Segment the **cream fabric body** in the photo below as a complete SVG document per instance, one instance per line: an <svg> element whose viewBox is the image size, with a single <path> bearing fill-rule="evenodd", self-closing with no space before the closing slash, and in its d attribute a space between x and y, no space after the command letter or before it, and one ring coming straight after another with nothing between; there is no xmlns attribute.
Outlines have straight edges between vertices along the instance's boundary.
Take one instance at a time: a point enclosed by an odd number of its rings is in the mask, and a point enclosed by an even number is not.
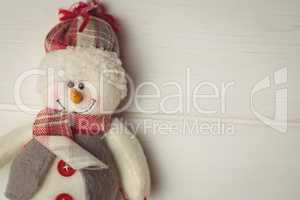
<svg viewBox="0 0 300 200"><path fill-rule="evenodd" d="M34 138L38 141L51 152L57 156L57 157L66 162L73 168L78 170L83 169L88 169L92 170L97 169L104 169L109 167L106 164L99 160L94 156L82 148L77 144L67 137L57 136L40 136Z"/></svg>
<svg viewBox="0 0 300 200"><path fill-rule="evenodd" d="M113 113L121 101L126 96L127 90L125 70L122 68L122 64L116 53L109 52L98 49L76 47L48 53L40 65L45 69L54 69L53 80L53 84L47 84L45 77L43 77L38 81L38 85L47 107L56 108L58 97L69 112L81 110L89 106L92 99L96 99L96 105L86 114ZM112 124L112 128L107 133L105 139L115 159L121 178L123 188L130 200L142 200L149 195L150 189L150 175L148 165L142 148L136 137L119 120L115 119ZM51 147L52 152L58 156L58 160L53 165L42 187L33 200L53 200L54 196L62 192L70 193L76 199L84 200L85 190L85 186L83 183L83 178L78 172L70 178L63 177L57 173L57 163L61 158L72 161L68 155L68 151L64 148L60 149L60 145L69 146L68 141L64 140L57 141L57 138L51 138L53 141ZM16 132L5 137L5 141L0 139L0 147L3 147L3 153L0 153L0 163L4 164L12 160L17 153L21 150L22 146L32 138L32 131L31 128L19 136L15 136ZM64 92L69 88L66 87L69 80L74 81L76 85L83 81L87 87L82 93L85 99L81 104L73 105L69 100L68 93ZM79 153L93 165L95 164L95 160L75 145ZM80 161L73 159L75 168L80 168L84 167Z"/></svg>
<svg viewBox="0 0 300 200"><path fill-rule="evenodd" d="M74 199L74 200L78 199L79 200L86 200L85 184L84 179L81 173L78 171L73 175L69 177L65 177L60 175L57 169L58 164L60 160L61 159L56 159L47 176L44 183L39 191L32 199L33 200L55 200L55 199L59 194L64 193L70 194Z"/></svg>
<svg viewBox="0 0 300 200"><path fill-rule="evenodd" d="M19 152L23 145L28 141L32 139L32 130L31 125L27 126L26 126L18 128L1 137L0 138L0 168L7 164L8 163L10 163Z"/></svg>
<svg viewBox="0 0 300 200"><path fill-rule="evenodd" d="M44 183L39 191L31 200L54 200L57 195L61 193L67 193L81 200L86 200L85 185L84 180L80 172L76 172L72 177L64 177L60 175L57 169L58 163L61 159L57 158L49 171ZM17 154L21 151L24 145L32 139L32 130L31 125L24 127L18 128L4 136L0 137L0 169L1 167L0 179L5 181L0 189L2 195L4 193L8 177L9 172L12 161ZM4 196L0 198L1 200L6 199Z"/></svg>
<svg viewBox="0 0 300 200"><path fill-rule="evenodd" d="M127 194L130 200L144 200L144 197L149 195L150 189L150 175L148 166L142 147L137 139L125 126L120 120L114 119L112 123L112 127L106 135L105 139L114 156L121 178L123 188ZM61 192L66 192L80 198L80 200L85 200L85 186L83 180L83 178L80 173L76 173L71 177L62 177L57 170L57 166L59 159L57 159L53 165L40 191L36 194L32 200L53 200L55 196ZM16 154L21 150L23 145L27 143L32 137L31 126L15 129L7 135L0 138L0 146L1 150L0 155L0 162L3 166L6 164L10 165ZM2 179L1 174L9 174L9 167L5 166L2 170L6 170L2 173L0 173L0 178L6 182L2 186L0 190L3 194L6 186L7 176ZM15 140L18 136L19 138Z"/></svg>

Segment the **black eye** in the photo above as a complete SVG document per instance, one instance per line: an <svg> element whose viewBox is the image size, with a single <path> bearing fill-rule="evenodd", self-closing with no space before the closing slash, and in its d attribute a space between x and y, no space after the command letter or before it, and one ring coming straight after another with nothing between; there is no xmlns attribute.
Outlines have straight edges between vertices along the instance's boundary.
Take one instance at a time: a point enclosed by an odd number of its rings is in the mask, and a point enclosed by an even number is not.
<svg viewBox="0 0 300 200"><path fill-rule="evenodd" d="M67 84L67 85L69 88L73 88L75 85L73 81L69 81Z"/></svg>
<svg viewBox="0 0 300 200"><path fill-rule="evenodd" d="M85 86L83 83L79 83L78 86L79 89L82 90L86 87Z"/></svg>

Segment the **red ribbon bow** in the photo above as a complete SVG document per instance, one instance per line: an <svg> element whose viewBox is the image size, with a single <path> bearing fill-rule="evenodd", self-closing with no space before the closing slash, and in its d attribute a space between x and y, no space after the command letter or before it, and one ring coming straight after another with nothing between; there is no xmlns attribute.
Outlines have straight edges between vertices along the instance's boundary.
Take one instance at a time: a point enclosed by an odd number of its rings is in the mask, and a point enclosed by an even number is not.
<svg viewBox="0 0 300 200"><path fill-rule="evenodd" d="M87 25L91 17L95 17L100 18L104 20L110 24L114 30L114 31L118 32L119 31L119 27L115 19L112 15L107 14L105 7L99 2L96 0L91 1L86 3L84 2L80 2L78 3L73 5L69 10L65 9L59 9L60 21L64 21L74 19L78 17L83 17L83 23L80 25L79 32L83 31Z"/></svg>

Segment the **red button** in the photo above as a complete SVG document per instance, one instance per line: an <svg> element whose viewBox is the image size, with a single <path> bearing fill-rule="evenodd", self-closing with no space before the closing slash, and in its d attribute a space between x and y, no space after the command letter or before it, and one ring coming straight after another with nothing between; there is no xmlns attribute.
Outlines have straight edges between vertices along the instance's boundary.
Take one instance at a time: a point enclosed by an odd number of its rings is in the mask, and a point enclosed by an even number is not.
<svg viewBox="0 0 300 200"><path fill-rule="evenodd" d="M70 195L66 193L62 193L58 195L55 200L73 200L73 197Z"/></svg>
<svg viewBox="0 0 300 200"><path fill-rule="evenodd" d="M60 174L61 175L65 177L69 177L75 174L76 170L71 167L62 160L60 160L57 166L57 169Z"/></svg>

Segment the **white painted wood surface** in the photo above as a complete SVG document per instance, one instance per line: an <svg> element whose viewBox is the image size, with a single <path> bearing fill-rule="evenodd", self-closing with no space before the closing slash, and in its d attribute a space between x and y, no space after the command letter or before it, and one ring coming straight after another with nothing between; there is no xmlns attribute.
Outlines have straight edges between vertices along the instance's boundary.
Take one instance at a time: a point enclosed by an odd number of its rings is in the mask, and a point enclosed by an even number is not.
<svg viewBox="0 0 300 200"><path fill-rule="evenodd" d="M188 198L194 200L202 199L213 200L225 199L236 200L244 199L271 200L300 199L300 174L299 170L300 136L299 78L300 28L300 0L268 0L264 1L254 0L209 0L192 0L188 1L170 0L159 1L131 0L106 0L109 10L120 18L123 29L121 36L123 57L126 68L133 77L137 86L146 81L151 81L159 86L161 97L157 99L143 100L138 101L128 110L127 119L138 127L138 132L147 152L153 175L153 194L151 199L163 200ZM33 116L14 109L14 84L19 75L26 70L36 68L43 55L43 40L47 32L57 21L56 10L61 7L70 5L73 1L46 0L42 1L29 0L25 1L5 1L0 8L0 65L0 103L7 106L0 106L1 135L18 126L32 122ZM250 109L250 92L256 83L285 66L288 70L288 116L289 124L287 133L279 133L258 120ZM217 114L199 114L195 108L186 109L187 101L186 69L190 70L190 84L193 89L202 81L208 81L219 87L224 83L234 82L234 86L229 89L226 98L226 112L222 113L218 101L211 99L197 102L202 108L217 109ZM203 123L207 121L211 124L221 119L223 123L234 127L233 134L218 135L215 129L211 134L195 134L190 130L182 131L183 119L194 120ZM176 88L163 85L169 81L175 81L183 87L185 109L174 114L166 114L158 107L166 95L177 93ZM255 105L259 112L268 115L274 114L274 94L278 86L261 92L255 99ZM26 102L31 105L39 105L39 97L34 93L34 78L25 82L21 92ZM167 109L176 108L179 102L170 100L165 103ZM156 110L155 114L146 114L139 111L136 105L140 105L146 110ZM167 124L175 124L179 128L171 131L160 128ZM153 88L143 88L142 93L154 94ZM210 89L203 89L202 92L209 93ZM7 170L2 170L1 174L7 174ZM6 185L2 178L0 185Z"/></svg>

